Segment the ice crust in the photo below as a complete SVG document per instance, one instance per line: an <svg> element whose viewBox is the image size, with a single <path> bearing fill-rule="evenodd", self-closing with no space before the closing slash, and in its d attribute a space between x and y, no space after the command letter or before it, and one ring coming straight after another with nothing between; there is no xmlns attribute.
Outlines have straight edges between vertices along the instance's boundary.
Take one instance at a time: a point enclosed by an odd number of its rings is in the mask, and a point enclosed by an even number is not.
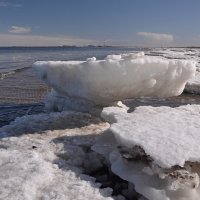
<svg viewBox="0 0 200 200"><path fill-rule="evenodd" d="M100 105L109 105L117 101L129 98L145 96L154 96L163 97L176 96L181 94L188 80L195 76L196 66L196 61L178 60L174 59L170 60L165 58L150 56L145 56L143 52L137 54L136 53L117 55L109 55L103 60L97 60L94 58L83 61L39 61L34 63L33 67L40 77L50 86L55 90L57 95L75 100L86 100L92 103ZM50 101L52 96L56 103L55 95L50 95Z"/></svg>
<svg viewBox="0 0 200 200"><path fill-rule="evenodd" d="M134 184L137 191L149 200L198 200L200 197L199 177L200 173L200 149L199 145L200 141L200 118L199 120L200 109L200 105L188 105L175 108L165 107L153 107L149 106L137 107L133 113L127 113L127 110L117 107L108 107L103 109L102 116L105 120L111 123L111 127L109 129L92 148L95 151L103 155L111 164L112 171L122 178Z"/></svg>
<svg viewBox="0 0 200 200"><path fill-rule="evenodd" d="M153 107L147 106L137 107L133 113L129 113L125 110L120 108L112 107L105 108L101 114L104 119L112 123L110 130L114 134L116 139L119 144L128 148L138 145L143 148L147 155L150 155L154 162L163 168L169 168L176 165L183 166L186 161L200 161L200 145L199 147L200 139L200 120L199 116L200 112L200 105L188 105L176 108L164 107Z"/></svg>
<svg viewBox="0 0 200 200"><path fill-rule="evenodd" d="M101 167L101 163L94 152L86 152L85 149L90 147L94 142L99 133L108 128L108 124L104 123L97 119L92 119L90 115L70 112L64 112L60 113L56 113L27 116L18 119L9 125L0 129L0 199L11 200L36 200L40 199L47 200L70 200L74 199L81 200L91 199L104 200L112 200L111 196L112 190L109 188L99 189L100 184L95 183L95 178L83 174L87 170L89 171Z"/></svg>

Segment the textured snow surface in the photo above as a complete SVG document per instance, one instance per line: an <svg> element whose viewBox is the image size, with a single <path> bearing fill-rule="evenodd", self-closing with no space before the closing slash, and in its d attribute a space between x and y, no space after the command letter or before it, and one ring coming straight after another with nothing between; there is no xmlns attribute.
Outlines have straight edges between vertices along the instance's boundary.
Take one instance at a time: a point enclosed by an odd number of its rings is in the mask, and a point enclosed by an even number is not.
<svg viewBox="0 0 200 200"><path fill-rule="evenodd" d="M112 190L109 188L102 190L98 189L100 185L96 183L94 178L84 175L85 170L89 171L102 166L95 153L88 151L99 133L108 128L108 124L101 122L98 118L92 119L90 115L70 112L64 112L62 113L40 114L41 115L26 116L19 118L11 124L0 129L0 199L11 200L36 200L40 199L47 200L70 200L74 199L83 200L89 199L106 200L111 200L111 194Z"/></svg>
<svg viewBox="0 0 200 200"><path fill-rule="evenodd" d="M105 60L87 59L87 61L40 61L35 63L33 67L42 79L49 85L54 88L57 93L67 97L87 100L101 105L108 105L111 103L128 98L144 96L157 96L161 97L176 96L182 93L186 83L190 79L195 76L196 66L196 62L194 61L181 60L171 59L171 60L164 58L152 56L145 56L143 52L136 54L135 53L118 55L108 55Z"/></svg>
<svg viewBox="0 0 200 200"><path fill-rule="evenodd" d="M118 143L119 144L126 147L131 148L134 146L139 146L143 148L146 154L150 156L157 165L164 168L169 168L176 165L183 166L186 161L200 161L200 114L200 105L188 105L175 108L165 107L150 107L152 106L137 107L133 113L129 113L125 110L120 108L112 107L104 108L102 113L102 117L106 120L112 122L110 130L114 135Z"/></svg>

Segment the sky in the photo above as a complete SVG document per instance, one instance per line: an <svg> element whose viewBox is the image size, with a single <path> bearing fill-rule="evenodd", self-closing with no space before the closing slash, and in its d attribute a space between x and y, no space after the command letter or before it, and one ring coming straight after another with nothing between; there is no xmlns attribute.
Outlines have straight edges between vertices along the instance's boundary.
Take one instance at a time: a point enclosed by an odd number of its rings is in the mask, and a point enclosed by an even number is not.
<svg viewBox="0 0 200 200"><path fill-rule="evenodd" d="M70 45L76 45L81 46L90 44L95 45L138 46L189 46L200 46L200 0L0 0L0 46L47 46Z"/></svg>

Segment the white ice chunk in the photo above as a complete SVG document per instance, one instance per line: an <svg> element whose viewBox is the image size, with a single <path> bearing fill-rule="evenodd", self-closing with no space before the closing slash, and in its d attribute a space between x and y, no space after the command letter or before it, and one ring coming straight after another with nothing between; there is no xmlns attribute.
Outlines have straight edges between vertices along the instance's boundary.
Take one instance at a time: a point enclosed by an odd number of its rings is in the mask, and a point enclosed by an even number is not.
<svg viewBox="0 0 200 200"><path fill-rule="evenodd" d="M200 94L200 72L198 71L196 71L196 73L195 77L189 80L186 85L185 90L185 91L189 93Z"/></svg>
<svg viewBox="0 0 200 200"><path fill-rule="evenodd" d="M135 185L135 190L149 200L198 200L200 196L199 175L200 177L200 149L199 145L200 141L200 105L188 105L176 108L164 107L150 107L152 106L137 107L133 113L127 113L127 110L119 107L108 107L103 109L102 116L105 120L111 123L111 126L102 137L93 147L93 150L99 153L109 160L112 171L123 179Z"/></svg>
<svg viewBox="0 0 200 200"><path fill-rule="evenodd" d="M176 108L164 107L150 107L152 106L137 107L133 113L127 113L125 109L113 107L104 108L102 113L102 117L106 120L112 123L110 130L114 135L119 145L124 146L128 148L132 148L134 146L139 146L143 148L146 154L150 156L157 165L164 168L169 168L176 165L183 166L185 163L185 161L200 161L200 113L200 105L188 105Z"/></svg>
<svg viewBox="0 0 200 200"><path fill-rule="evenodd" d="M58 92L53 89L49 92L45 100L45 107L48 109L46 110L55 111L71 110L76 111L86 112L90 110L91 110L92 106L93 108L95 107L94 103L85 99L81 98L74 97L70 97Z"/></svg>
<svg viewBox="0 0 200 200"><path fill-rule="evenodd" d="M130 181L128 182L134 183L136 191L144 196L149 200L189 200L187 199L194 200L198 200L200 197L200 188L193 188L193 186L189 185L188 187L187 183L187 180L184 180L185 177L176 177L176 180L174 181L169 178L169 180L165 179L159 179L158 175L154 174L148 174L142 169L145 169L145 165L139 162L130 162L124 161L118 154L118 158L114 161L112 161L112 171L119 176L125 180ZM190 183L194 182L194 184L196 184L196 180L197 178L197 183L199 182L199 178L197 174L194 175L194 181L192 176L188 176ZM179 185L182 180L184 186L185 183L186 185L183 189L180 185L173 189L173 185L177 183L177 181Z"/></svg>
<svg viewBox="0 0 200 200"><path fill-rule="evenodd" d="M145 96L157 96L161 97L176 96L182 93L186 83L190 79L195 76L196 62L193 61L169 59L159 57L145 56L143 52L138 54L132 53L131 54L111 55L107 56L105 60L96 60L93 58L86 61L41 61L34 63L33 68L36 70L40 77L58 93L64 97L88 100L94 103L94 104L107 105L117 101L129 98Z"/></svg>

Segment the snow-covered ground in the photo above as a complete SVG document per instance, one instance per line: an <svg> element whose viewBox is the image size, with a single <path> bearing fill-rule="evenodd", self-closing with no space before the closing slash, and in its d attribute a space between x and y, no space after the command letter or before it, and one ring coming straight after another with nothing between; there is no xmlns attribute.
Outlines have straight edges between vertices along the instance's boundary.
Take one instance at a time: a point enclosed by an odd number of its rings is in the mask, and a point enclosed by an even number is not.
<svg viewBox="0 0 200 200"><path fill-rule="evenodd" d="M96 199L112 199L112 188L99 189L100 184L95 182L95 178L85 175L90 172L99 169L105 162L99 154L103 155L106 160L110 162L112 171L124 179L135 185L135 190L150 200L184 200L188 199L193 200L198 200L200 196L199 180L200 170L199 162L200 122L200 105L188 105L175 108L145 106L136 108L133 113L127 113L127 110L117 107L109 107L104 109L101 116L112 125L101 121L99 118L86 114L74 112L63 112L25 116L17 119L9 125L5 126L0 129L1 136L0 143L0 199L6 199L11 200L18 199L22 200L53 199L57 200L72 199L76 199L85 200L89 198ZM114 199L126 199L120 196L119 197Z"/></svg>
<svg viewBox="0 0 200 200"><path fill-rule="evenodd" d="M109 188L99 190L100 185L96 183L94 178L83 174L87 172L101 167L101 162L96 153L90 151L90 147L94 142L99 133L108 128L108 124L87 114L68 112L62 113L56 113L27 116L18 119L9 125L0 129L0 199L11 200L36 200L40 199L49 200L68 200L77 199L81 200L85 199L112 200L111 196L112 190Z"/></svg>
<svg viewBox="0 0 200 200"><path fill-rule="evenodd" d="M131 110L121 104L104 108L101 114L104 120L90 114L78 112L79 110L86 112L97 103L102 106L112 104L117 101L133 97L151 96L156 97L165 97L179 95L183 90L187 81L185 91L199 93L199 50L173 49L156 49L145 53L150 55L146 56L142 53L136 54L109 55L104 60L98 61L94 58L83 61L51 62L37 62L34 67L41 78L54 88L47 99L46 106L56 111L69 110L67 111L46 113L20 117L9 125L0 128L0 199L13 200L70 200L74 199L81 200L91 199L100 200L106 199L127 200L135 198L142 200L200 200L199 178L200 174L200 105L187 105L174 108L164 107L141 106ZM122 179L128 181L122 193L119 192L113 196L110 181L105 182L106 187L100 188L101 184L96 182L95 178L87 175L102 168L106 163L116 175L121 177L122 184L116 184L115 188L121 188L124 183ZM96 114L101 111L98 106L96 111L90 112ZM142 98L144 102L149 99ZM138 195L135 190L142 195Z"/></svg>

